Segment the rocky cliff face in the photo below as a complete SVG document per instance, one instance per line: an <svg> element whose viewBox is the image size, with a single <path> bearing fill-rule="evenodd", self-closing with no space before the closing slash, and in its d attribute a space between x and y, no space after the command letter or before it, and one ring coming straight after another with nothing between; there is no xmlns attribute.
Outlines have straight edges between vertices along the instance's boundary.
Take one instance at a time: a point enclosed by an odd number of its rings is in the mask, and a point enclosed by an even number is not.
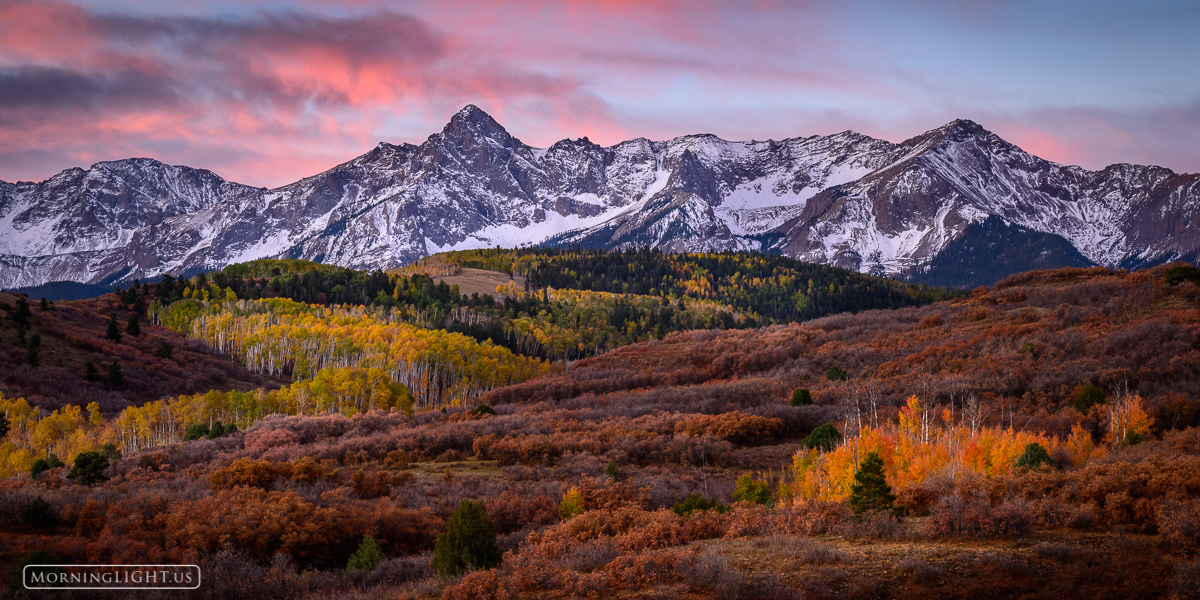
<svg viewBox="0 0 1200 600"><path fill-rule="evenodd" d="M969 121L957 121L896 145L851 132L776 141L729 142L710 135L685 136L660 143L639 138L605 148L584 139L563 140L543 150L525 145L479 108L468 106L419 146L382 144L366 154L315 176L273 190L226 182L212 172L139 159L99 163L86 170L73 168L43 182L0 183L0 284L7 288L59 281L104 283L190 272L263 257L302 258L366 269L397 267L439 250L546 243L612 248L651 245L670 251L761 250L877 274L917 275L970 225L994 216L1028 230L1062 238L1091 262L1109 266L1137 266L1198 256L1200 241L1195 212L1200 202L1200 175L1180 175L1160 167L1116 165L1097 172L1055 164L1030 155Z"/></svg>

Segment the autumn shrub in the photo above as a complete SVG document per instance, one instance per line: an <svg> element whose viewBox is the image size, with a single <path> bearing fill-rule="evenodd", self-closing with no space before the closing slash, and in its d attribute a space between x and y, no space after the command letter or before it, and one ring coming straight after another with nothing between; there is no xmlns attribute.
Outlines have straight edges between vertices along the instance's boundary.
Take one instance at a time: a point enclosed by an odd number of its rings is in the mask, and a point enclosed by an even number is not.
<svg viewBox="0 0 1200 600"><path fill-rule="evenodd" d="M292 471L290 463L276 463L264 460L258 461L248 458L241 458L227 466L214 470L208 478L214 490L220 490L243 486L255 487L269 490L273 487L275 480L280 477L289 477Z"/></svg>
<svg viewBox="0 0 1200 600"><path fill-rule="evenodd" d="M326 479L331 479L333 472L331 468L313 458L308 456L298 458L291 462L290 469L280 469L281 472L287 472L289 478L293 481L305 483L313 483L319 480Z"/></svg>
<svg viewBox="0 0 1200 600"><path fill-rule="evenodd" d="M942 574L942 570L926 561L916 557L907 557L895 563L897 571L906 575L914 582L928 582L936 579Z"/></svg>
<svg viewBox="0 0 1200 600"><path fill-rule="evenodd" d="M237 487L232 489L215 491L211 496L192 501L177 502L165 509L159 518L164 526L162 533L171 544L200 551L214 552L227 544L264 564L277 553L286 553L300 566L342 568L363 537L374 532L379 540L389 541L403 525L397 519L402 511L421 541L428 540L432 523L419 511L405 511L396 506L388 508L393 513L376 516L358 506L345 504L315 505L291 491L277 492L248 487ZM394 540L402 545L409 540Z"/></svg>
<svg viewBox="0 0 1200 600"><path fill-rule="evenodd" d="M98 537L107 524L107 506L93 499L89 499L80 509L74 519L76 534L83 538L94 539Z"/></svg>
<svg viewBox="0 0 1200 600"><path fill-rule="evenodd" d="M549 525L558 521L558 509L551 498L543 495L530 495L517 493L510 489L506 489L499 494L485 501L488 516L492 521L498 534L509 534L531 526Z"/></svg>
<svg viewBox="0 0 1200 600"><path fill-rule="evenodd" d="M1158 530L1165 540L1174 546L1190 550L1200 549L1200 501L1195 499L1183 501L1171 499L1167 499L1158 504L1156 515L1156 521Z"/></svg>
<svg viewBox="0 0 1200 600"><path fill-rule="evenodd" d="M1172 597L1181 600L1193 600L1200 599L1200 558L1185 559L1181 558L1176 561L1173 574L1170 580L1170 589L1172 593Z"/></svg>
<svg viewBox="0 0 1200 600"><path fill-rule="evenodd" d="M726 521L722 514L715 511L697 511L683 516L681 522L686 538L694 540L700 540L724 537L726 530Z"/></svg>
<svg viewBox="0 0 1200 600"><path fill-rule="evenodd" d="M669 549L621 555L609 564L606 572L615 587L625 587L646 588L680 581L688 570L691 563L699 557L700 549L667 548Z"/></svg>
<svg viewBox="0 0 1200 600"><path fill-rule="evenodd" d="M828 534L840 524L849 520L852 515L852 511L845 503L820 500L812 500L801 502L797 502L792 506L779 512L776 517L782 530L795 535L805 535L812 536Z"/></svg>
<svg viewBox="0 0 1200 600"><path fill-rule="evenodd" d="M995 506L985 497L972 495L965 499L955 493L940 498L931 511L926 525L928 533L934 537L955 536L982 537L998 535L1026 535L1032 532L1035 521L1034 511L1028 502L1022 499L1010 498Z"/></svg>
<svg viewBox="0 0 1200 600"><path fill-rule="evenodd" d="M1034 553L1040 557L1063 562L1067 561L1075 557L1076 553L1068 544L1052 542L1040 542L1034 548Z"/></svg>
<svg viewBox="0 0 1200 600"><path fill-rule="evenodd" d="M725 531L724 536L728 538L749 537L762 535L770 531L775 525L771 512L764 505L751 502L737 502L732 506L730 511L724 515L725 519Z"/></svg>
<svg viewBox="0 0 1200 600"><path fill-rule="evenodd" d="M928 516L930 510L942 494L931 486L918 484L906 487L896 492L896 503L904 506L907 515L919 517Z"/></svg>
<svg viewBox="0 0 1200 600"><path fill-rule="evenodd" d="M895 514L889 511L879 512L874 511L861 514L856 518L845 520L836 527L836 531L846 538L853 540L876 540L895 539L903 536L907 531Z"/></svg>
<svg viewBox="0 0 1200 600"><path fill-rule="evenodd" d="M580 493L585 507L589 510L614 510L622 508L644 508L648 506L650 498L647 490L628 481L615 481L609 478L603 478L583 477L576 487Z"/></svg>
<svg viewBox="0 0 1200 600"><path fill-rule="evenodd" d="M689 541L686 530L682 526L681 521L678 516L669 511L661 510L649 514L645 523L614 537L614 541L623 552L636 552L651 548L660 548L684 544Z"/></svg>
<svg viewBox="0 0 1200 600"><path fill-rule="evenodd" d="M405 469L409 467L413 461L411 457L403 450L394 450L387 453L384 463L385 468L398 469Z"/></svg>
<svg viewBox="0 0 1200 600"><path fill-rule="evenodd" d="M738 410L716 415L699 415L677 425L675 431L692 436L712 435L737 444L745 444L760 443L774 436L781 428L782 422L778 419L743 413Z"/></svg>

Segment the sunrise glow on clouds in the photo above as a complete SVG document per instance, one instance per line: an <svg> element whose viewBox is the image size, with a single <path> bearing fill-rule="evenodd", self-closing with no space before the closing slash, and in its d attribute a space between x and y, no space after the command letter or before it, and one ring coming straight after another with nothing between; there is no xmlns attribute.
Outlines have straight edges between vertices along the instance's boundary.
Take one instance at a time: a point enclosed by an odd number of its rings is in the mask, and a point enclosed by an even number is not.
<svg viewBox="0 0 1200 600"><path fill-rule="evenodd" d="M1200 40L1200 10L1185 2L1040 2L923 0L904 4L879 2L701 2L663 1L545 2L175 2L0 2L0 180L41 180L65 168L138 155L205 168L236 181L266 187L288 183L364 153L380 141L419 143L466 103L479 105L525 143L546 146L561 138L586 136L603 145L642 135L656 140L689 133L713 133L728 139L768 139L831 133L851 129L897 142L957 118L969 118L1043 158L1097 169L1114 162L1156 163L1179 171L1200 172Z"/></svg>

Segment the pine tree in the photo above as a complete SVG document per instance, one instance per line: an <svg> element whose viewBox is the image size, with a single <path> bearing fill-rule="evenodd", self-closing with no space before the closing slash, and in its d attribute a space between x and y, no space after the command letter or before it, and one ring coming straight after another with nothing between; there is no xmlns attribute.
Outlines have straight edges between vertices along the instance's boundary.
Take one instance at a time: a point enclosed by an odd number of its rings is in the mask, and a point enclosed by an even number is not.
<svg viewBox="0 0 1200 600"><path fill-rule="evenodd" d="M105 337L119 344L123 335L120 332L116 314L114 313L110 315L110 316Z"/></svg>
<svg viewBox="0 0 1200 600"><path fill-rule="evenodd" d="M30 339L28 343L27 358L27 364L32 367L39 367L39 356L38 352L41 340L40 335L35 334Z"/></svg>
<svg viewBox="0 0 1200 600"><path fill-rule="evenodd" d="M85 373L84 374L85 380L89 382L97 382L100 378L99 372L94 363L90 361L85 361L84 368Z"/></svg>
<svg viewBox="0 0 1200 600"><path fill-rule="evenodd" d="M122 369L119 361L113 361L108 368L108 377L107 377L109 384L115 387L122 386L124 381Z"/></svg>
<svg viewBox="0 0 1200 600"><path fill-rule="evenodd" d="M126 329L127 333L135 337L140 337L140 326L137 313L132 313L129 318Z"/></svg>
<svg viewBox="0 0 1200 600"><path fill-rule="evenodd" d="M810 390L806 388L797 388L793 393L792 397L790 402L791 406L805 406L812 405L813 402Z"/></svg>
<svg viewBox="0 0 1200 600"><path fill-rule="evenodd" d="M99 451L85 451L76 456L74 463L67 476L70 479L81 485L93 485L109 480L104 472L109 466L109 461L106 455Z"/></svg>
<svg viewBox="0 0 1200 600"><path fill-rule="evenodd" d="M29 325L29 319L32 314L28 303L24 297L19 297L16 303L16 314L11 317L17 324L27 328Z"/></svg>
<svg viewBox="0 0 1200 600"><path fill-rule="evenodd" d="M155 356L161 359L170 359L173 354L173 347L169 342L161 341L159 347L154 352Z"/></svg>
<svg viewBox="0 0 1200 600"><path fill-rule="evenodd" d="M380 563L384 560L383 555L379 552L377 544L373 537L366 535L355 553L350 557L345 571L349 572L358 570L363 571L371 571Z"/></svg>
<svg viewBox="0 0 1200 600"><path fill-rule="evenodd" d="M1023 453L1015 462L1015 468L1022 468L1035 469L1042 465L1048 465L1054 468L1054 463L1046 449L1039 443L1034 442L1026 445Z"/></svg>
<svg viewBox="0 0 1200 600"><path fill-rule="evenodd" d="M836 445L842 441L843 437L832 423L826 423L819 426L810 433L800 444L808 449L816 448L828 452L832 451Z"/></svg>
<svg viewBox="0 0 1200 600"><path fill-rule="evenodd" d="M896 496L891 492L891 488L887 483L883 471L884 464L882 458L875 452L870 452L863 461L855 475L855 482L852 486L849 502L856 515L860 515L865 512L896 511L894 504Z"/></svg>
<svg viewBox="0 0 1200 600"><path fill-rule="evenodd" d="M9 430L9 422L7 416L4 412L0 412L0 440L3 440Z"/></svg>
<svg viewBox="0 0 1200 600"><path fill-rule="evenodd" d="M844 380L848 379L848 373L842 368L838 366L831 366L826 372L825 376L831 381Z"/></svg>
<svg viewBox="0 0 1200 600"><path fill-rule="evenodd" d="M469 567L484 569L491 568L499 564L502 558L502 553L496 542L495 528L488 517L483 503L464 500L446 522L446 530L436 541L433 562L434 569L444 576L453 576L461 573Z"/></svg>

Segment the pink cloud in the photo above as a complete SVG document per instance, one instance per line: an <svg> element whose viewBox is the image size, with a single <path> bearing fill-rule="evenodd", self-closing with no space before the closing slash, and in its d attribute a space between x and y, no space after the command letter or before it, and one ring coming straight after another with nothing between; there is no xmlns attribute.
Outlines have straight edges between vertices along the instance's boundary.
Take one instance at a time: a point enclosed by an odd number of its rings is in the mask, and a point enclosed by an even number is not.
<svg viewBox="0 0 1200 600"><path fill-rule="evenodd" d="M241 8L218 18L201 3L188 5L190 13L173 13L155 2L121 13L56 1L0 1L0 179L41 179L67 167L132 156L150 156L169 162L209 168L230 179L256 185L278 185L311 175L369 150L378 140L419 143L466 103L480 106L527 143L544 146L564 137L587 137L606 146L638 135L659 139L708 131L730 139L775 138L852 130L899 141L959 117L975 119L1010 141L1048 159L1098 168L1112 162L1156 162L1180 170L1200 170L1200 104L1120 111L1099 108L979 110L951 97L938 98L940 79L898 70L880 47L853 56L836 21L838 6L820 2L756 2L663 0L414 2L400 12L366 0L353 5L317 0L296 4L297 10ZM965 11L969 18L985 20L1006 2L995 0Z"/></svg>

